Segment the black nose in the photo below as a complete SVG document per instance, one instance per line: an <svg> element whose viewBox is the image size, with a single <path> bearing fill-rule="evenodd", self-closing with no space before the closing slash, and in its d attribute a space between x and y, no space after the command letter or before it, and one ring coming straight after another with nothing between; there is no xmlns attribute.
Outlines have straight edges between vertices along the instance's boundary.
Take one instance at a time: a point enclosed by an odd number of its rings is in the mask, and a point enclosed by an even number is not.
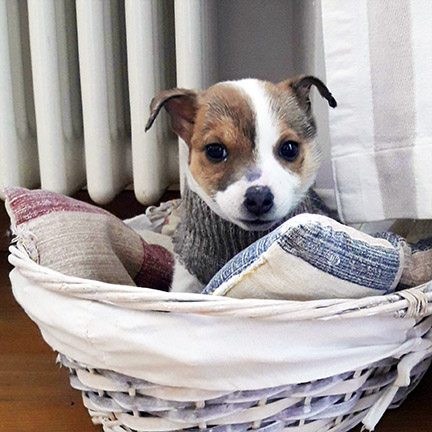
<svg viewBox="0 0 432 432"><path fill-rule="evenodd" d="M249 212L257 216L262 215L270 211L273 206L274 202L274 196L271 191L267 186L252 186L247 189L245 195L244 205Z"/></svg>

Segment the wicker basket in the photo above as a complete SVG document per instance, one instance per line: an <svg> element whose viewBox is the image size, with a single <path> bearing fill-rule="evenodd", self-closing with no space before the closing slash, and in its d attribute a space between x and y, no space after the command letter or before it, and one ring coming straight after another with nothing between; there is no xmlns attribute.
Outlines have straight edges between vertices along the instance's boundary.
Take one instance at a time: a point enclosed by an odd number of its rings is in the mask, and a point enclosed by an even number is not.
<svg viewBox="0 0 432 432"><path fill-rule="evenodd" d="M266 432L283 430L297 432L347 431L361 422L372 431L387 408L398 406L424 375L432 359L432 283L390 295L353 300L330 300L303 302L235 299L202 295L165 293L143 288L120 286L66 276L40 266L31 260L23 247L19 245L10 248L10 261L15 267L10 277L15 297L40 328L44 339L59 353L58 361L69 369L71 386L82 391L83 400L94 422L111 432L195 430L236 431L256 430ZM331 339L333 330L335 341L328 344L332 349L353 336L341 334L352 328L359 340L356 350L341 351L341 359L329 359L326 350L321 360L319 350L313 352L313 344L321 338L321 327ZM92 324L88 324L84 335L76 327L104 312L109 342L88 334ZM287 347L285 336L301 339L303 334L318 335L310 341L312 351L307 360L300 358L297 346ZM118 335L110 334L119 325L123 328L139 328L146 344L125 329ZM389 328L394 328L395 346L388 346ZM171 346L183 334L188 342L178 344L173 352ZM161 341L154 347L145 338ZM67 321L75 312L79 319ZM225 331L226 342L219 335ZM129 345L132 355L127 356ZM276 358L281 351L284 357Z"/></svg>

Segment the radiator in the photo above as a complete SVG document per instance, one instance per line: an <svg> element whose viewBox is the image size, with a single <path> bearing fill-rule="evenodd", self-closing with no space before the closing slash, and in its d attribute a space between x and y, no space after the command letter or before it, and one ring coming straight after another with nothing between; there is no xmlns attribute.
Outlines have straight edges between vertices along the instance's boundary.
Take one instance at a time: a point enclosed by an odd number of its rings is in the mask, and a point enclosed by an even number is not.
<svg viewBox="0 0 432 432"><path fill-rule="evenodd" d="M214 0L0 0L0 187L16 185L32 188L38 187L69 195L86 186L93 201L102 204L107 203L126 187L133 187L137 198L142 204L151 204L158 200L166 188L179 182L179 156L184 159L184 143L179 144L175 136L169 133L166 116L158 120L149 133L144 131L151 99L160 90L172 87L204 88L215 81L215 39Z"/></svg>

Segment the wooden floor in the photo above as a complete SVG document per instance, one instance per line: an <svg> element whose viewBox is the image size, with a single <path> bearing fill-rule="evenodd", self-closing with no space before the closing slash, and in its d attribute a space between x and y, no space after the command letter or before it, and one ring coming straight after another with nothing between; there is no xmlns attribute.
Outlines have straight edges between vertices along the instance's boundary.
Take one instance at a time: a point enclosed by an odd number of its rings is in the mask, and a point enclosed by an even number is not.
<svg viewBox="0 0 432 432"><path fill-rule="evenodd" d="M44 343L37 327L27 316L12 297L8 275L10 268L7 262L7 255L3 251L0 255L0 432L79 432L102 431L101 427L93 425L87 412L82 404L80 392L69 387L67 370L58 368L55 363L56 355L49 346Z"/></svg>
<svg viewBox="0 0 432 432"><path fill-rule="evenodd" d="M58 368L55 364L56 354L44 343L36 326L25 314L12 297L8 276L9 269L6 253L0 252L0 432L79 432L102 431L102 427L93 425L87 412L82 405L80 392L69 388L67 370ZM423 381L402 407L397 410L388 412L377 428L377 432L432 432L432 375L431 370Z"/></svg>

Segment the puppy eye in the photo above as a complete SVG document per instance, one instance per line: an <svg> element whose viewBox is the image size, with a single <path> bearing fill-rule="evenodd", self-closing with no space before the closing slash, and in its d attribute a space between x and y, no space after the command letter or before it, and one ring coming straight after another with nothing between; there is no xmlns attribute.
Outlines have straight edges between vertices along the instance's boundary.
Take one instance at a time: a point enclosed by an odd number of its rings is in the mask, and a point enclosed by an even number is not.
<svg viewBox="0 0 432 432"><path fill-rule="evenodd" d="M280 157L289 162L293 161L298 157L299 153L299 143L295 141L291 140L287 140L282 143L279 147L278 153Z"/></svg>
<svg viewBox="0 0 432 432"><path fill-rule="evenodd" d="M210 143L212 144L207 144L204 149L206 157L212 162L216 163L219 162L226 160L228 156L228 152L226 148L223 144L217 143Z"/></svg>

